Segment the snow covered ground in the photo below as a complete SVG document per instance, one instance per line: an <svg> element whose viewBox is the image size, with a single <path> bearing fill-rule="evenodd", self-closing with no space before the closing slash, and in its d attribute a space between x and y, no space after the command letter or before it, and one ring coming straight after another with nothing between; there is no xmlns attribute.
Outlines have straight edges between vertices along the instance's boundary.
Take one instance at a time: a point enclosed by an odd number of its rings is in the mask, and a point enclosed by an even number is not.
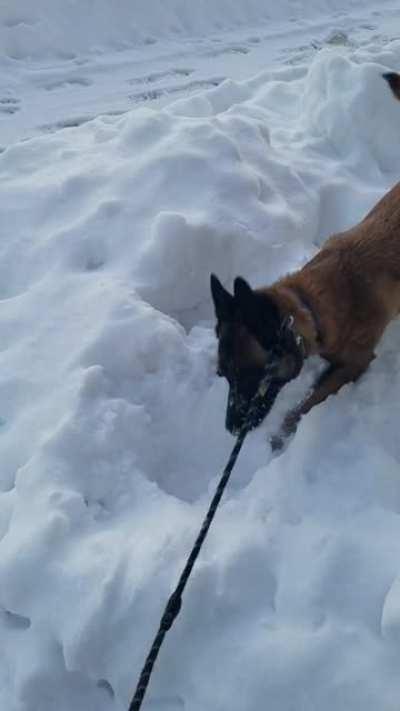
<svg viewBox="0 0 400 711"><path fill-rule="evenodd" d="M1 0L0 13L0 147L18 139L79 125L99 115L120 115L144 104L159 107L188 94L219 85L226 78L243 80L271 67L304 64L323 46L381 47L396 35L398 12L397 3L383 1L378 5L352 1L352 13L344 0L282 0L276 2L261 0L147 0L142 10L143 1L111 0L43 0L28 4L26 0Z"/></svg>
<svg viewBox="0 0 400 711"><path fill-rule="evenodd" d="M380 76L383 70L400 68L400 11L393 3L285 2L215 0L195 5L181 1L139 3L114 3L92 3L7 1L0 7L0 145L0 572L0 710L9 711L123 711L127 706L166 600L183 565L233 440L224 430L226 387L215 375L215 344L208 284L212 270L229 286L238 272L258 285L304 263L328 235L357 221L400 176L400 108ZM248 439L186 595L183 610L162 651L144 708L165 711L338 711L398 711L400 692L400 445L397 426L400 396L400 324L390 326L368 374L307 415L286 452L273 460L267 441L286 409L305 391L320 363L310 362L302 378L283 391L269 420Z"/></svg>

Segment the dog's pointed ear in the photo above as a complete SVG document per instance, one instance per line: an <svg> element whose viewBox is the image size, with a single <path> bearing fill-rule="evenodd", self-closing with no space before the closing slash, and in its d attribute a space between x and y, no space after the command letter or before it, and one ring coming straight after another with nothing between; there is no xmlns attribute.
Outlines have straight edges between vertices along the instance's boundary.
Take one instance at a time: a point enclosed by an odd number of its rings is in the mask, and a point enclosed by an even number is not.
<svg viewBox="0 0 400 711"><path fill-rule="evenodd" d="M246 280L238 275L234 282L234 295L236 303L245 321L252 314L256 298L256 297L252 289Z"/></svg>
<svg viewBox="0 0 400 711"><path fill-rule="evenodd" d="M400 100L400 74L393 72L387 72L382 74L382 77L386 80L389 85L392 92L396 98Z"/></svg>
<svg viewBox="0 0 400 711"><path fill-rule="evenodd" d="M281 320L277 306L271 298L265 294L261 294L253 290L246 280L241 277L237 277L234 282L234 292L236 308L244 324L253 334L265 348L268 341L274 342L277 337Z"/></svg>
<svg viewBox="0 0 400 711"><path fill-rule="evenodd" d="M210 283L211 292L216 316L219 321L228 321L233 318L234 310L234 298L224 287L218 278L213 274L211 274Z"/></svg>

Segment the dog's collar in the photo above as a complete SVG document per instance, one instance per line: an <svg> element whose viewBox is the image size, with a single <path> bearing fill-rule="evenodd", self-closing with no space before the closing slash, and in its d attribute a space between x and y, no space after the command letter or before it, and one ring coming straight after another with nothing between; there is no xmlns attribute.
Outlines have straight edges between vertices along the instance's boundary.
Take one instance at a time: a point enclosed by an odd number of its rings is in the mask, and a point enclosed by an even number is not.
<svg viewBox="0 0 400 711"><path fill-rule="evenodd" d="M305 342L304 338L302 334L298 332L295 326L295 320L294 315L290 314L285 323L283 327L288 327L292 330L294 338L295 343L299 351L300 355L303 359L306 357L306 349Z"/></svg>
<svg viewBox="0 0 400 711"><path fill-rule="evenodd" d="M308 312L312 320L314 326L316 337L316 342L318 346L321 346L323 342L323 337L320 320L317 313L316 313L307 296L302 289L297 286L295 287L291 286L291 289L300 303L303 309ZM302 347L305 353L306 350L304 337L300 333L299 336L302 341Z"/></svg>

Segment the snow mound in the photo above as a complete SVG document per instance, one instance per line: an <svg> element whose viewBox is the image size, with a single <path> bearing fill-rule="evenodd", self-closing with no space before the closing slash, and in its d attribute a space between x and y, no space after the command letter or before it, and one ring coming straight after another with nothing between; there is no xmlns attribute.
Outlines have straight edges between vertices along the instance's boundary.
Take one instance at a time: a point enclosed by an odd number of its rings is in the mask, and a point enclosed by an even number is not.
<svg viewBox="0 0 400 711"><path fill-rule="evenodd" d="M306 76L292 67L279 77L262 74L245 83L230 82L159 111L140 109L119 119L108 117L9 147L0 156L0 182L3 238L0 245L0 436L0 627L3 640L0 669L0 707L12 711L81 711L125 709L164 604L187 555L232 440L223 428L226 387L215 375L215 344L208 284L211 269L229 286L238 272L260 285L305 262L328 234L356 222L395 181L400 163L400 110L380 75L388 65L346 60L334 49L319 53ZM304 391L320 364L311 362L302 379L283 391L268 422L249 438L186 595L183 611L167 642L150 688L149 707L160 709L259 711L269 699L274 711L305 710L397 711L399 694L400 450L396 419L400 392L399 325L391 326L367 375L305 417L287 452L272 461L266 439L290 404ZM400 60L400 47L391 47L393 59Z"/></svg>
<svg viewBox="0 0 400 711"><path fill-rule="evenodd" d="M368 169L383 171L391 170L395 172L398 165L398 153L396 149L398 141L398 105L393 101L389 101L387 87L375 65L363 64L356 66L348 59L339 56L326 63L321 56L313 65L310 71L307 88L302 98L303 102L302 110L310 133L321 139L324 144L334 148L340 159L346 163L356 164L359 170L363 164ZM385 119L383 123L381 109L382 103L385 107ZM370 163L369 156L373 157L372 167ZM374 171L370 177L374 179Z"/></svg>

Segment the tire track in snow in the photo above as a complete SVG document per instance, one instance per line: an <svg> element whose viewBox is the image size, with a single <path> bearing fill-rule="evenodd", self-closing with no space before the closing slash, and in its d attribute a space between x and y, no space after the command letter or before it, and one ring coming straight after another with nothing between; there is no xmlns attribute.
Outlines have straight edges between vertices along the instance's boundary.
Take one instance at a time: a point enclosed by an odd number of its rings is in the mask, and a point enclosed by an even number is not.
<svg viewBox="0 0 400 711"><path fill-rule="evenodd" d="M216 87L224 81L225 77L216 77L212 79L202 80L196 80L183 84L171 85L142 91L129 96L130 100L136 103L140 103L146 101L153 101L165 96L181 93L189 94L196 90L205 89Z"/></svg>
<svg viewBox="0 0 400 711"><path fill-rule="evenodd" d="M308 64L314 54L327 44L347 43L347 34L356 49L374 38L369 34L377 31L380 14L387 25L396 10L388 6L384 14L369 10L352 15L342 12L336 16L332 27L332 16L311 21L303 21L284 26L278 22L264 23L256 27L202 37L163 40L118 52L94 56L78 57L39 64L22 63L18 68L18 74L11 93L8 78L0 95L0 114L3 146L45 132L52 132L81 125L100 116L118 116L143 103L152 102L164 105L176 97L217 85L225 78L240 79L253 75L266 68L284 64ZM15 93L15 84L24 96L23 106ZM337 33L334 39L328 40L333 30ZM138 87L137 91L130 93L128 87ZM190 81L177 81L190 77Z"/></svg>

